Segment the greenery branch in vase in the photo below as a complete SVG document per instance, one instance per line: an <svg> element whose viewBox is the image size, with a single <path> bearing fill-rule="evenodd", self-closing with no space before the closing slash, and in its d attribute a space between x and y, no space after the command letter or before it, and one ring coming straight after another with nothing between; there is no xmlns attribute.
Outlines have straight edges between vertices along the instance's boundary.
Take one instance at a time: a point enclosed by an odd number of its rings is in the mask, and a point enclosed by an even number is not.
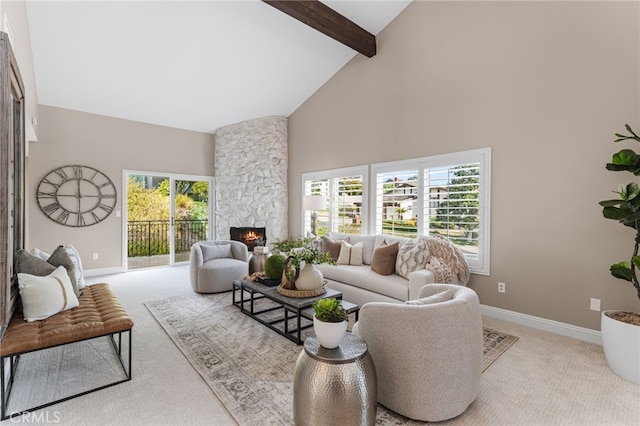
<svg viewBox="0 0 640 426"><path fill-rule="evenodd" d="M621 377L634 383L640 384L640 313L623 311L603 311L601 317L601 333L604 352L609 365L613 371ZM616 192L620 198L600 202L605 218L618 221L623 225L634 229L635 234L633 250L629 261L624 261L611 265L610 271L613 276L631 283L640 299L640 283L638 279L638 270L640 266L640 188L636 182L632 182L625 185L621 184ZM613 155L611 163L606 163L606 169L613 171L630 171L635 176L640 176L640 155L630 149L624 149ZM640 137L628 124L624 126L629 134L614 134L617 138L614 142L629 141L635 141L640 142Z"/></svg>
<svg viewBox="0 0 640 426"><path fill-rule="evenodd" d="M298 290L313 290L322 287L324 280L322 274L314 265L325 263L335 265L336 263L329 253L320 251L318 242L313 238L303 238L299 239L291 239L274 243L275 248L282 252L286 252L288 256L285 268L285 273L287 273L287 279L295 281L295 288Z"/></svg>
<svg viewBox="0 0 640 426"><path fill-rule="evenodd" d="M341 301L334 298L323 298L313 302L314 318L314 330L317 338L321 346L330 349L337 348L343 339L347 328L347 317L346 312L341 305Z"/></svg>

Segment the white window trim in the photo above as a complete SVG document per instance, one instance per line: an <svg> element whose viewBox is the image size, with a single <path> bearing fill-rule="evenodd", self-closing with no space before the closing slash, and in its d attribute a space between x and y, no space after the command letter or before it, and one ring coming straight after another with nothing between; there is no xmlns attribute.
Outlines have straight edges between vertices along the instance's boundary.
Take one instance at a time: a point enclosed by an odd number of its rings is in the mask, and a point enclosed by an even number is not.
<svg viewBox="0 0 640 426"><path fill-rule="evenodd" d="M303 201L305 193L305 182L309 180L331 179L354 175L362 175L363 187L362 191L363 195L362 218L361 216L362 229L366 230L370 228L369 219L369 201L370 197L369 188L369 165L363 165L344 168L302 173L301 184L301 194L300 201L301 221L300 225L301 235L306 235L305 222L305 217L306 213L303 207Z"/></svg>
<svg viewBox="0 0 640 426"><path fill-rule="evenodd" d="M480 225L480 239L479 246L481 255L479 261L473 265L470 264L470 271L475 274L484 275L490 275L490 228L491 218L490 214L491 194L491 147L479 149L412 159L372 164L370 174L375 180L378 174L406 170L417 169L419 174L419 193L424 194L422 171L426 168L440 167L455 164L473 163L478 162L482 172L479 191L480 199L479 213L481 218ZM369 222L369 233L377 233L375 217L376 194L373 190L369 195L370 199L369 206L370 206L369 217L375 218ZM418 233L423 236L427 230L423 220L423 214L418 217ZM423 211L424 198L420 195L418 205L419 211Z"/></svg>

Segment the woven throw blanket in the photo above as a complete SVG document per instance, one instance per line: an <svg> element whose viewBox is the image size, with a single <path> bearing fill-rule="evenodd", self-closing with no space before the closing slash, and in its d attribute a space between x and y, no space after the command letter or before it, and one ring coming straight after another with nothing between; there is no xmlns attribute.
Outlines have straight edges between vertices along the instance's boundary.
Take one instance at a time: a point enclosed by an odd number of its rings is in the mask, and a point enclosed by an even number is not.
<svg viewBox="0 0 640 426"><path fill-rule="evenodd" d="M436 236L427 236L423 237L427 244L429 253L425 268L431 271L435 276L435 282L440 283L446 283L451 282L456 275L460 283L465 285L468 283L470 276L468 264L462 252L448 240L442 237Z"/></svg>

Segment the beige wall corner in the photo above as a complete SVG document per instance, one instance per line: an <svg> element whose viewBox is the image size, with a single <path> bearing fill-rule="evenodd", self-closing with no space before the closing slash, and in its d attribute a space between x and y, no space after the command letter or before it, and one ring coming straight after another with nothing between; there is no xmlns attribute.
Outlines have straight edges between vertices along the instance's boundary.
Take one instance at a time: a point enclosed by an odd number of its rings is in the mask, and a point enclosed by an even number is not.
<svg viewBox="0 0 640 426"><path fill-rule="evenodd" d="M214 176L214 135L159 126L52 107L40 106L40 143L32 144L28 171L27 202L29 206L28 223L30 235L27 241L27 250L36 247L49 252L60 244L72 244L80 251L85 269L105 269L122 267L122 229L125 213L120 218L113 213L103 221L95 225L77 228L60 225L47 218L39 208L35 198L36 186L49 171L61 166L74 164L91 166L106 174L114 183L118 192L117 210L122 210L122 170L129 170L210 176ZM99 260L92 260L91 253L100 253Z"/></svg>
<svg viewBox="0 0 640 426"><path fill-rule="evenodd" d="M26 4L24 0L17 0L13 1L4 1L0 2L0 26L5 33L9 31L5 24L5 16L13 39L13 50L16 57L25 89L25 108L26 112L25 121L27 141L37 139L37 128L33 124L33 119L38 117L38 99L36 89L35 75L31 43L26 8Z"/></svg>
<svg viewBox="0 0 640 426"><path fill-rule="evenodd" d="M617 223L603 219L598 201L608 198L619 183L633 178L606 171L604 165L621 146L613 144L613 133L624 130L625 122L640 130L640 2L414 2L378 35L379 53L371 60L358 55L289 117L289 233L296 235L301 221L301 174L305 172L492 147L492 173L491 276L473 275L470 283L483 304L597 330L600 326L600 313L589 310L590 297L602 299L602 308L639 310L640 304L631 285L609 276L609 265L629 257L634 236ZM506 283L506 294L497 293L498 280Z"/></svg>

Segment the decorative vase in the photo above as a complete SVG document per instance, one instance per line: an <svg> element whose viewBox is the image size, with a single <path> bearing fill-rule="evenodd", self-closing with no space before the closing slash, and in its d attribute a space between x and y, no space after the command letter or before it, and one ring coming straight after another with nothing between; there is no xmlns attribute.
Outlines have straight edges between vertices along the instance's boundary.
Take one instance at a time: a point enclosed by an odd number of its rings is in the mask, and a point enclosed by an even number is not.
<svg viewBox="0 0 640 426"><path fill-rule="evenodd" d="M256 272L264 272L264 266L266 259L270 257L272 253L256 253L254 252L251 256L249 262L249 274L252 274Z"/></svg>
<svg viewBox="0 0 640 426"><path fill-rule="evenodd" d="M323 287L323 276L320 270L319 270L312 264L305 264L303 268L299 272L299 274L295 281L295 285L298 290L314 290Z"/></svg>
<svg viewBox="0 0 640 426"><path fill-rule="evenodd" d="M347 320L337 323L325 322L317 319L314 314L313 324L314 322L314 331L317 339L321 346L328 349L333 349L339 346L346 333L347 327Z"/></svg>
<svg viewBox="0 0 640 426"><path fill-rule="evenodd" d="M626 380L636 384L640 384L640 326L631 324L609 317L606 313L612 313L617 311L603 311L601 317L601 334L604 352L608 363L612 371L619 376Z"/></svg>

